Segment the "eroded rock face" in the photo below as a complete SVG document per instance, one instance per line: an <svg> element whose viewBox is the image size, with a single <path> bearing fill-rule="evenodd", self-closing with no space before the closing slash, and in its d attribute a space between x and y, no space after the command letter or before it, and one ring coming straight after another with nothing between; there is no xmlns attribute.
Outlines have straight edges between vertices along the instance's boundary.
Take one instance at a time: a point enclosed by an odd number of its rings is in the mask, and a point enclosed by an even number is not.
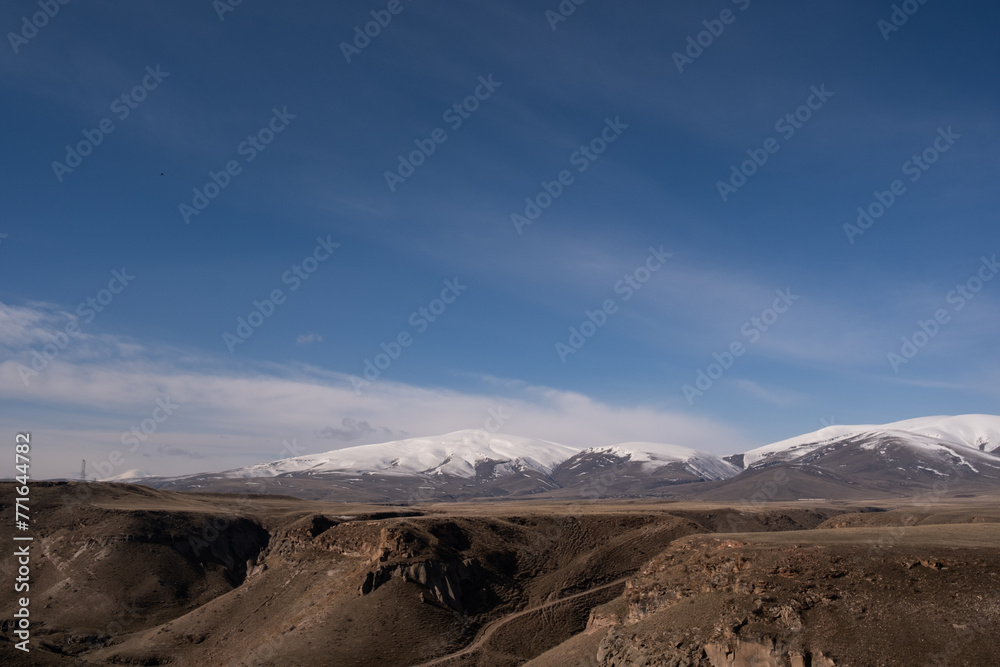
<svg viewBox="0 0 1000 667"><path fill-rule="evenodd" d="M368 573L360 589L361 595L366 595L376 590L394 577L398 577L404 581L415 583L426 589L430 598L460 613L470 613L486 602L481 582L485 579L485 574L479 564L474 558L454 562L426 561L405 565L386 566Z"/></svg>
<svg viewBox="0 0 1000 667"><path fill-rule="evenodd" d="M704 648L705 655L712 667L835 667L834 661L823 656L822 652L812 653L808 652L802 653L794 651L788 652L776 646L772 640L764 643L737 640L732 644L707 644Z"/></svg>
<svg viewBox="0 0 1000 667"><path fill-rule="evenodd" d="M779 667L786 667L787 663L781 654L776 652L773 643L766 644L736 640L733 647L725 644L711 643L704 647L705 654L712 667Z"/></svg>
<svg viewBox="0 0 1000 667"><path fill-rule="evenodd" d="M201 535L189 536L188 540L175 540L172 545L180 553L193 561L204 564L219 563L225 568L226 576L232 585L236 586L243 582L266 550L270 540L270 534L256 522L245 518L224 519L220 524L221 529L214 529L210 533L204 528Z"/></svg>
<svg viewBox="0 0 1000 667"><path fill-rule="evenodd" d="M368 556L370 568L359 588L360 595L368 595L395 578L417 585L427 592L419 594L422 601L436 603L462 614L474 613L484 608L487 601L487 593L484 582L489 581L490 575L478 559L462 555L471 546L468 537L460 526L450 521L429 521L422 524L403 522L381 527L376 540L371 533L361 539L348 537L333 530L326 533L336 540L333 544L343 547L346 543Z"/></svg>

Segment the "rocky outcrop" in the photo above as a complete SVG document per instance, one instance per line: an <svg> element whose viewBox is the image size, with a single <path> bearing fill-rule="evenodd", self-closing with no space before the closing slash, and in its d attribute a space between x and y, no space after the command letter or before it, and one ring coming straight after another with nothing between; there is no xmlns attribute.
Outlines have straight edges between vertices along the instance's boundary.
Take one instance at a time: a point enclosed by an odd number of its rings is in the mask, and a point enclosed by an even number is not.
<svg viewBox="0 0 1000 667"><path fill-rule="evenodd" d="M745 542L733 540L683 541L651 561L637 577L626 583L621 624L609 631L601 643L596 657L602 667L623 667L627 665L711 667L831 667L834 662L802 643L803 611L828 604L837 596L826 596L813 592L792 596L775 596L776 582L793 581L802 575L801 561L820 555L814 550L805 549L791 557L780 555L775 559L759 560ZM711 624L690 622L678 624L677 619L688 619L688 609L702 600L709 600L712 610L703 620ZM834 580L844 573L835 567L824 573ZM664 627L662 634L651 629Z"/></svg>
<svg viewBox="0 0 1000 667"><path fill-rule="evenodd" d="M819 651L814 652L791 649L767 637L757 641L735 639L730 642L710 642L702 644L696 641L679 641L665 645L649 641L640 636L618 628L610 632L600 644L596 657L600 667L629 667L640 665L647 667L836 667L836 663Z"/></svg>
<svg viewBox="0 0 1000 667"><path fill-rule="evenodd" d="M712 667L835 667L834 661L823 656L822 651L815 654L809 652L785 651L774 645L773 641L762 643L736 640L733 645L711 643L704 647L705 655Z"/></svg>
<svg viewBox="0 0 1000 667"><path fill-rule="evenodd" d="M994 595L1000 558L994 549L953 545L946 536L959 530L950 525L899 528L894 544L873 550L870 543L884 535L883 529L850 528L849 540L835 535L833 530L803 531L797 544L785 539L702 536L681 539L646 565L628 584L617 608L608 606L592 615L588 630L604 633L595 656L601 667L643 666L648 667L836 667L840 665L992 664L996 661L973 628L997 627L1000 611ZM996 528L982 523L959 528L966 534L978 532L995 540Z"/></svg>
<svg viewBox="0 0 1000 667"><path fill-rule="evenodd" d="M428 591L428 595L421 598L426 601L432 600L460 613L468 613L480 607L485 601L484 591L480 582L484 580L482 568L474 558L455 562L425 561L404 565L385 566L368 572L360 588L361 595L368 595L395 577L405 582L415 583Z"/></svg>

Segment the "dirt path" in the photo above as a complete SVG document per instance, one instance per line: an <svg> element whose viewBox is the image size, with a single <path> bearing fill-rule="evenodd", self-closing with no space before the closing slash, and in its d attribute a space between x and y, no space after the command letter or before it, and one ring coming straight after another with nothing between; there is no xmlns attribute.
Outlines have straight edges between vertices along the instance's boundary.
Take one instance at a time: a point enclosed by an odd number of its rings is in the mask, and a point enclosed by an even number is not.
<svg viewBox="0 0 1000 667"><path fill-rule="evenodd" d="M608 583L562 598L516 612L495 620L485 625L471 644L458 651L415 666L413 667L431 667L437 665L442 665L448 662L471 654L482 648L485 644L501 627L514 620L529 614L563 604L588 595L616 586L623 586L628 577L624 577Z"/></svg>

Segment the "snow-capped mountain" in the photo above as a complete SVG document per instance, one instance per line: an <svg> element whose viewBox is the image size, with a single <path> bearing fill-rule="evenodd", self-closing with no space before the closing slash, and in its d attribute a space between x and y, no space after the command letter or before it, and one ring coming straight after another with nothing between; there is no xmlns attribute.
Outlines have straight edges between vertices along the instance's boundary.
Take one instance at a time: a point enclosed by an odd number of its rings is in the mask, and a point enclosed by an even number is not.
<svg viewBox="0 0 1000 667"><path fill-rule="evenodd" d="M560 486L559 497L643 497L659 495L679 486L727 479L739 474L740 469L712 454L687 448L660 443L642 442L629 442L610 446L586 449L565 461L553 471L551 478Z"/></svg>
<svg viewBox="0 0 1000 667"><path fill-rule="evenodd" d="M713 454L680 446L648 442L628 442L601 448L590 448L583 453L598 453L641 464L641 470L648 472L654 472L672 464L680 464L685 471L704 480L723 480L735 476L741 469Z"/></svg>
<svg viewBox="0 0 1000 667"><path fill-rule="evenodd" d="M436 437L424 437L348 448L265 463L223 473L231 477L270 477L287 474L308 475L336 473L353 474L373 474L397 476L424 476L447 475L469 479L477 477L477 471L486 463L494 466L493 474L531 470L547 475L561 462L578 453L579 449L542 440L504 435L492 435L484 431L464 430Z"/></svg>
<svg viewBox="0 0 1000 667"><path fill-rule="evenodd" d="M1000 417L985 414L912 419L884 425L833 426L724 458L707 452L654 442L629 442L587 449L536 439L471 430L348 448L273 461L233 470L180 477L124 480L172 490L275 492L316 499L398 503L544 494L554 498L640 497L663 496L732 500L759 497L762 488L775 491L764 500L804 498L871 498L927 492L974 493L1000 491Z"/></svg>
<svg viewBox="0 0 1000 667"><path fill-rule="evenodd" d="M966 415L950 417L928 417L880 425L831 426L812 433L782 441L727 458L732 463L745 465L743 472L722 487L708 490L703 497L713 500L786 500L800 498L856 499L906 495L939 497L943 495L995 493L1000 487L1000 417L985 415Z"/></svg>
<svg viewBox="0 0 1000 667"><path fill-rule="evenodd" d="M453 477L471 480L487 476L494 478L530 472L548 476L558 469L576 470L589 458L613 459L620 465L627 463L639 464L637 469L650 473L672 466L694 479L721 480L739 473L739 468L710 453L662 443L632 442L596 448L582 449L542 440L516 436L490 434L484 431L465 430L434 437L423 437L348 448L284 459L223 472L220 476L236 479L260 477L346 475L373 475L397 477Z"/></svg>
<svg viewBox="0 0 1000 667"><path fill-rule="evenodd" d="M910 443L915 450L929 451L934 449L933 445L974 450L978 452L992 452L1000 448L1000 417L991 415L961 415L917 418L883 425L835 425L807 434L788 439L745 452L741 455L743 468L750 468L782 461L794 460L847 437L867 434L875 441L884 436L895 436L898 443ZM728 459L739 461L739 456Z"/></svg>
<svg viewBox="0 0 1000 667"><path fill-rule="evenodd" d="M709 453L661 443L633 442L598 448L584 449L532 438L466 430L433 437L414 438L299 456L227 471L160 480L135 480L147 485L178 490L241 489L290 493L312 498L332 497L384 501L411 501L418 499L557 493L573 496L581 486L592 485L596 475L601 475L599 486L600 495L644 495L661 486L725 479L739 473L740 469Z"/></svg>

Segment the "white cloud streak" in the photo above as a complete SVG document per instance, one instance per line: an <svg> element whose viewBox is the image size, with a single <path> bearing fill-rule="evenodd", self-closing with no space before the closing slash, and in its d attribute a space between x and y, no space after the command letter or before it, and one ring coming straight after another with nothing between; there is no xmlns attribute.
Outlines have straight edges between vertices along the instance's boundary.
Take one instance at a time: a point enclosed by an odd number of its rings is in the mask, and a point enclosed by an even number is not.
<svg viewBox="0 0 1000 667"><path fill-rule="evenodd" d="M134 450L118 472L140 466L156 474L176 474L225 469L281 457L282 442L295 438L305 452L329 451L333 442L322 434L350 419L379 426L344 446L376 441L385 432L432 435L468 428L483 428L492 410L502 409L509 418L502 431L583 447L627 441L659 441L723 453L735 452L750 444L734 429L705 418L644 406L613 406L579 393L511 382L498 394L496 385L484 381L483 391L476 393L382 381L358 395L346 375L309 367L269 365L251 368L220 365L222 361L162 347L149 347L111 336L92 336L81 342L105 344L113 353L98 358L69 348L25 385L17 368L25 363L25 348L47 338L37 330L57 325L58 316L39 309L0 307L0 329L4 337L4 357L0 364L0 399L7 405L16 400L31 407L30 418L7 414L0 417L3 428L19 431L38 429L46 444L39 451L36 469L41 476L76 476L80 458L105 461L115 449L123 451L122 435L152 415L158 401L167 398L180 407ZM141 457L160 448L181 448L203 455L206 459ZM162 360L185 358L183 365Z"/></svg>

